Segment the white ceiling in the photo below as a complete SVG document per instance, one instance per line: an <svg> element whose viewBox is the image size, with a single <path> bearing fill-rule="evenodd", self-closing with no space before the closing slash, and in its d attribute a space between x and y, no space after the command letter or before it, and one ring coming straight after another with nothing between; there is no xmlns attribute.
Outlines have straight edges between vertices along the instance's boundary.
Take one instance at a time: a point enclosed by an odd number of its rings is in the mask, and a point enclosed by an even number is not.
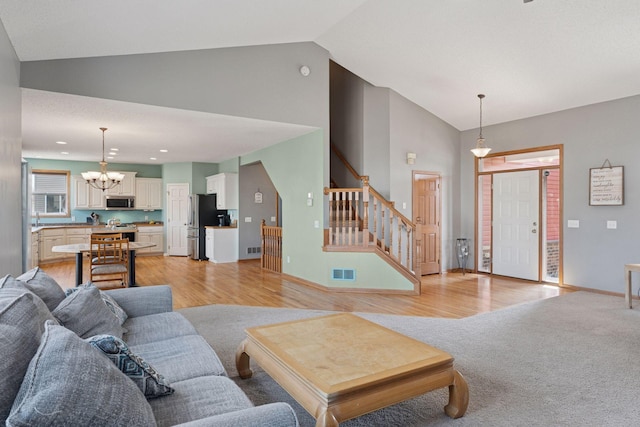
<svg viewBox="0 0 640 427"><path fill-rule="evenodd" d="M375 85L391 88L460 130L475 128L478 124L478 93L485 93L483 124L489 125L634 95L640 94L640 2L636 0L535 0L526 4L521 0L183 0L113 0L106 2L79 0L0 0L0 17L21 61L310 41L314 41L328 50L336 62ZM28 112L38 102L36 94L31 93L33 103L25 105L24 136L25 150L45 145L44 137L51 134L29 118L49 112ZM153 132L153 124L175 112L177 122L192 114L202 118L203 114L157 108L159 117L150 119L149 127L127 131L131 143L145 145L144 134L160 137ZM192 135L214 148L218 141L210 139L211 128L203 124L200 136ZM149 106L119 106L154 115ZM96 129L105 123L86 116ZM52 99L53 104L67 104L67 99ZM117 105L105 106L117 116ZM191 157L199 153L180 148ZM109 124L116 139L117 126ZM279 124L269 124L283 131ZM205 114L210 119L221 117ZM304 129L290 129L294 133Z"/></svg>

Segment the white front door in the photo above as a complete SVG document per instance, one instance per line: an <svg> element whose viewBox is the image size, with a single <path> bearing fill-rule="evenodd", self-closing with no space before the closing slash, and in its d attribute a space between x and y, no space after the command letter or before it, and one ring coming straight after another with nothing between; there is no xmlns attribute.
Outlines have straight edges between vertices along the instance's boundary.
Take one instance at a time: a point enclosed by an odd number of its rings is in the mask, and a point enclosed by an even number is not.
<svg viewBox="0 0 640 427"><path fill-rule="evenodd" d="M539 280L539 170L498 173L493 174L493 261L492 270L494 274L537 281Z"/></svg>
<svg viewBox="0 0 640 427"><path fill-rule="evenodd" d="M188 256L187 235L187 225L189 192L189 183L181 184L167 184L167 251L168 255L177 256Z"/></svg>

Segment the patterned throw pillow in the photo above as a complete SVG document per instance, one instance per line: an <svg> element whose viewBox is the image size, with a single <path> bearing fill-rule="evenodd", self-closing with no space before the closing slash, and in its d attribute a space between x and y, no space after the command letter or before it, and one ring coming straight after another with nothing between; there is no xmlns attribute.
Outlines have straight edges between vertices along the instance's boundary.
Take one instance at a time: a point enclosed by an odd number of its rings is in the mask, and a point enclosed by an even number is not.
<svg viewBox="0 0 640 427"><path fill-rule="evenodd" d="M133 380L147 398L153 398L171 394L175 391L164 378L150 365L140 357L131 352L125 342L115 336L105 335L99 335L86 339L89 343L101 351L126 375Z"/></svg>
<svg viewBox="0 0 640 427"><path fill-rule="evenodd" d="M127 313L123 310L111 296L104 292L100 290L100 296L107 307L118 319L121 325L126 321L128 317ZM77 287L68 289L65 291L65 295L69 296L80 289L85 288L95 287L94 283L88 282Z"/></svg>

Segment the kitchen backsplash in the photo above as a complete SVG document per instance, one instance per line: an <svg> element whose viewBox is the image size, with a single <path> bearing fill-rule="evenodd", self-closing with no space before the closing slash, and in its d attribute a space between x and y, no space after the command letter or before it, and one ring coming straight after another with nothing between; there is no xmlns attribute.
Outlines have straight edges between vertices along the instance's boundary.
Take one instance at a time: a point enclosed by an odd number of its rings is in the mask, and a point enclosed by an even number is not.
<svg viewBox="0 0 640 427"><path fill-rule="evenodd" d="M162 221L162 210L150 211L117 211L111 210L107 211L103 210L96 210L95 213L99 215L99 219L101 223L105 223L112 218L118 218L123 223L129 223L149 221ZM65 223L86 223L92 211L86 210L72 210L72 214L71 217L62 218L58 217L54 218L40 218L40 224ZM37 218L33 217L31 222L35 224Z"/></svg>

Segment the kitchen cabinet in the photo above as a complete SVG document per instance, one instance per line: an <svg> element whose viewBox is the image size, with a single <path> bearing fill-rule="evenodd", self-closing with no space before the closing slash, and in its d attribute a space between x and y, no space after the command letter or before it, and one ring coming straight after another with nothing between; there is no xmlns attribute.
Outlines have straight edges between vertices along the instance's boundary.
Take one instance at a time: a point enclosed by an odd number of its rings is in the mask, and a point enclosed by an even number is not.
<svg viewBox="0 0 640 427"><path fill-rule="evenodd" d="M90 242L91 228L87 227L83 227L79 228L70 228L66 229L66 244L87 244Z"/></svg>
<svg viewBox="0 0 640 427"><path fill-rule="evenodd" d="M162 209L162 179L158 178L136 178L136 209L149 210Z"/></svg>
<svg viewBox="0 0 640 427"><path fill-rule="evenodd" d="M164 226L142 226L138 228L137 241L142 242L150 242L155 244L155 247L144 248L135 252L139 254L163 253L164 249Z"/></svg>
<svg viewBox="0 0 640 427"><path fill-rule="evenodd" d="M221 173L207 177L206 178L206 188L207 194L216 194L217 209L238 209L239 201L238 173Z"/></svg>
<svg viewBox="0 0 640 427"><path fill-rule="evenodd" d="M106 196L107 195L132 196L136 196L136 176L137 172L119 172L125 175L120 184L110 189L105 191Z"/></svg>
<svg viewBox="0 0 640 427"><path fill-rule="evenodd" d="M31 232L31 252L30 256L31 268L38 266L40 257L39 252L39 232Z"/></svg>
<svg viewBox="0 0 640 427"><path fill-rule="evenodd" d="M41 229L40 234L41 246L40 261L47 261L60 259L65 257L67 254L53 252L52 249L55 246L66 244L66 230L63 228L53 228L51 229Z"/></svg>
<svg viewBox="0 0 640 427"><path fill-rule="evenodd" d="M105 203L103 191L90 186L81 176L77 176L73 175L72 180L73 192L75 196L73 205L73 209L81 210L86 209L105 209Z"/></svg>
<svg viewBox="0 0 640 427"><path fill-rule="evenodd" d="M235 227L206 227L205 245L205 252L210 262L218 263L237 262L238 260L238 229Z"/></svg>

